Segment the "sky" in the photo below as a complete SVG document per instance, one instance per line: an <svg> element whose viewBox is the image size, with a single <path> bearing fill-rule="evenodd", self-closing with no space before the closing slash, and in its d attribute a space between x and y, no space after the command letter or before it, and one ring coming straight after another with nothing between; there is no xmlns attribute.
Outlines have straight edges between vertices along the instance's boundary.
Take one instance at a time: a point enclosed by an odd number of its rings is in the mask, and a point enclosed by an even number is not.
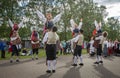
<svg viewBox="0 0 120 78"><path fill-rule="evenodd" d="M109 17L116 17L116 18L120 17L120 8L119 10L120 6L120 0L94 0L94 2L98 3L100 5L104 5L108 8L106 10L108 13L107 19ZM27 5L27 4L29 1L30 0L26 0L27 3L25 4L23 4L20 2L18 3L20 7L21 6Z"/></svg>
<svg viewBox="0 0 120 78"><path fill-rule="evenodd" d="M120 17L120 0L94 0L94 2L98 3L100 5L104 5L108 8L106 10L108 13L108 17L106 18L111 17L116 17L116 18Z"/></svg>

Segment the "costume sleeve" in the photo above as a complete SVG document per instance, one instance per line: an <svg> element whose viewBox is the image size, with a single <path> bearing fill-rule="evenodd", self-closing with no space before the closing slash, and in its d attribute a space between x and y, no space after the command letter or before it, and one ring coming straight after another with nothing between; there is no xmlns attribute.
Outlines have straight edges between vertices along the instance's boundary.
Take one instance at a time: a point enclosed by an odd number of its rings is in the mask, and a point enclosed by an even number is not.
<svg viewBox="0 0 120 78"><path fill-rule="evenodd" d="M70 28L73 33L74 27L75 29L75 24L76 24L72 18L70 21L71 27Z"/></svg>
<svg viewBox="0 0 120 78"><path fill-rule="evenodd" d="M80 30L82 27L82 20L79 24L78 29Z"/></svg>
<svg viewBox="0 0 120 78"><path fill-rule="evenodd" d="M74 42L76 43L78 41L80 36L78 34L77 38L76 36Z"/></svg>
<svg viewBox="0 0 120 78"><path fill-rule="evenodd" d="M71 18L70 23L72 27L73 29L75 24L75 23L73 19L72 20Z"/></svg>
<svg viewBox="0 0 120 78"><path fill-rule="evenodd" d="M46 18L45 18L44 14L43 14L38 10L36 11L38 16L40 20L44 23L46 22Z"/></svg>
<svg viewBox="0 0 120 78"><path fill-rule="evenodd" d="M18 26L20 29L23 25L23 19L18 25Z"/></svg>
<svg viewBox="0 0 120 78"><path fill-rule="evenodd" d="M9 18L9 22L8 20L10 26L13 28L13 23Z"/></svg>
<svg viewBox="0 0 120 78"><path fill-rule="evenodd" d="M61 12L60 14L56 15L53 19L53 23L55 24L56 22L60 21L62 14Z"/></svg>
<svg viewBox="0 0 120 78"><path fill-rule="evenodd" d="M102 36L98 36L100 37L96 37L95 40L100 40L104 37Z"/></svg>
<svg viewBox="0 0 120 78"><path fill-rule="evenodd" d="M45 44L46 41L47 43L48 37L48 33L46 33L43 39L42 43Z"/></svg>
<svg viewBox="0 0 120 78"><path fill-rule="evenodd" d="M57 33L56 32L56 37L58 41L59 39L59 37Z"/></svg>
<svg viewBox="0 0 120 78"><path fill-rule="evenodd" d="M10 38L12 42L13 41L17 39L17 37L12 37Z"/></svg>
<svg viewBox="0 0 120 78"><path fill-rule="evenodd" d="M100 21L99 24L99 29L101 29L102 25Z"/></svg>
<svg viewBox="0 0 120 78"><path fill-rule="evenodd" d="M98 29L98 24L96 20L94 22L96 29L97 31Z"/></svg>

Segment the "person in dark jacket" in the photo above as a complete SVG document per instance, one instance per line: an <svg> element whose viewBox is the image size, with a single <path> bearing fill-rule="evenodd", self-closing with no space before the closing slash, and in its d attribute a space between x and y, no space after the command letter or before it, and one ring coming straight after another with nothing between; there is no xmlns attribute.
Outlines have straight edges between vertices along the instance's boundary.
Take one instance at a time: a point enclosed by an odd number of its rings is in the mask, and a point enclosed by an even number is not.
<svg viewBox="0 0 120 78"><path fill-rule="evenodd" d="M4 40L2 40L1 39L0 44L1 56L1 58L5 58L5 50L6 44Z"/></svg>

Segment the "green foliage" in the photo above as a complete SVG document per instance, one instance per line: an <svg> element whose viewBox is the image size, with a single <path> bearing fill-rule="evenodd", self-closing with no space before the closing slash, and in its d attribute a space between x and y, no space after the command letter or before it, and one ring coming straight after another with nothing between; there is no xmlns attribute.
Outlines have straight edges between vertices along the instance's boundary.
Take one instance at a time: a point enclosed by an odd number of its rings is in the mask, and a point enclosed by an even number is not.
<svg viewBox="0 0 120 78"><path fill-rule="evenodd" d="M55 16L62 11L64 12L61 19L56 25L59 29L63 30L59 32L61 40L68 40L71 38L72 38L70 30L70 25L71 27L69 20L70 22L71 17L73 17L73 18L78 25L80 18L83 18L83 26L82 28L84 31L85 40L89 40L89 39L92 35L92 31L95 29L94 24L94 20L101 21L103 25L103 30L104 30L108 31L109 35L108 37L112 39L119 38L119 28L120 30L119 22L117 23L112 24L110 23L104 24L103 18L106 17L105 11L106 9L106 7L102 5L103 6L98 7L98 4L93 2L93 0L30 0L29 4L27 6L23 7L18 6L18 4L16 0L7 0L9 1L4 0L0 0L0 18L3 18L2 22L3 22L2 26L0 27L0 31L0 37L5 37L7 38L11 28L7 27L8 18L10 18L13 22L18 23L21 21L23 16L24 16L29 20L23 24L28 27L21 28L19 32L21 37L23 38L28 37L30 37L31 32L30 30L31 26L38 26L39 28L43 28L43 23L41 23L41 22L36 14L36 9L40 10L43 14L47 14L45 13L48 12L48 9L52 9L49 11L52 13L53 17ZM42 31L39 31L40 36L42 39ZM117 33L115 35L112 33L111 35L110 32L112 32ZM54 5L51 4L50 1L54 2ZM113 30L114 26L116 28ZM1 34L1 33L5 33L3 34ZM6 32L7 30L7 34Z"/></svg>
<svg viewBox="0 0 120 78"><path fill-rule="evenodd" d="M116 39L120 40L120 24L117 18L116 20L114 17L112 17L108 19L108 23L107 23L105 27L104 25L104 30L108 32L108 39L115 40Z"/></svg>
<svg viewBox="0 0 120 78"><path fill-rule="evenodd" d="M39 49L39 52L38 57L41 58L46 57L46 54L44 49ZM6 52L6 56L5 54L6 58L5 59L0 57L0 60L7 60L11 58L11 53ZM20 59L32 58L32 56L20 56ZM87 53L86 49L83 49L82 52L82 54L87 54ZM0 54L1 56L1 52L0 50ZM60 52L58 55L60 56ZM71 53L70 55L72 55ZM21 52L20 51L20 53L21 53Z"/></svg>
<svg viewBox="0 0 120 78"><path fill-rule="evenodd" d="M0 25L0 38L9 38L11 28L6 26L4 23L1 27Z"/></svg>

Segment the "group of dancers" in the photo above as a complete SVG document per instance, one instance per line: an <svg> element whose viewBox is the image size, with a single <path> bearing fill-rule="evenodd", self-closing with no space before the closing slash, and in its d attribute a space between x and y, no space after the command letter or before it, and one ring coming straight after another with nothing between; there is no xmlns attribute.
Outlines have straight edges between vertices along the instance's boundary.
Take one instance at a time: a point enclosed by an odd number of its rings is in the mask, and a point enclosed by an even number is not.
<svg viewBox="0 0 120 78"><path fill-rule="evenodd" d="M43 40L42 43L44 44L46 53L46 64L48 68L46 72L49 73L53 72L54 73L56 72L55 67L56 69L56 44L58 40L59 42L59 37L57 33L56 33L58 29L57 28L55 25L55 23L59 21L63 13L63 12L59 14L53 18L52 17L51 13L46 13L48 14L44 15L38 10L36 11L39 18L44 24ZM80 22L78 26L73 19L72 17L70 21L71 26L72 36L73 38L71 40L72 47L74 51L73 56L73 62L72 66L77 66L78 58L80 59L80 64L78 65L83 66L84 64L82 60L82 46L84 39L83 30L81 29L82 27L82 20L83 20L81 17ZM97 57L96 55L96 60L95 64L102 63L103 63L102 56L101 57L102 50L102 46L103 42L106 38L107 36L107 32L103 32L102 34L101 27L101 23L97 23L96 19L95 21L95 25L96 27L94 31L93 30L94 40L93 46L96 48ZM21 43L21 39L18 33L19 28L21 28L23 24L23 20L20 24L13 24L11 20L9 20L9 23L12 29L11 33L10 34L10 38L12 46L12 53L10 61L11 64L13 61L13 56L16 55L17 57L16 62L19 62L19 51L18 53L19 46ZM32 32L31 37L32 50L33 54L32 57L33 61L35 58L37 61L38 57L38 51L40 44L39 40L39 36L36 26L35 26L31 28ZM34 58L35 53L36 55Z"/></svg>

